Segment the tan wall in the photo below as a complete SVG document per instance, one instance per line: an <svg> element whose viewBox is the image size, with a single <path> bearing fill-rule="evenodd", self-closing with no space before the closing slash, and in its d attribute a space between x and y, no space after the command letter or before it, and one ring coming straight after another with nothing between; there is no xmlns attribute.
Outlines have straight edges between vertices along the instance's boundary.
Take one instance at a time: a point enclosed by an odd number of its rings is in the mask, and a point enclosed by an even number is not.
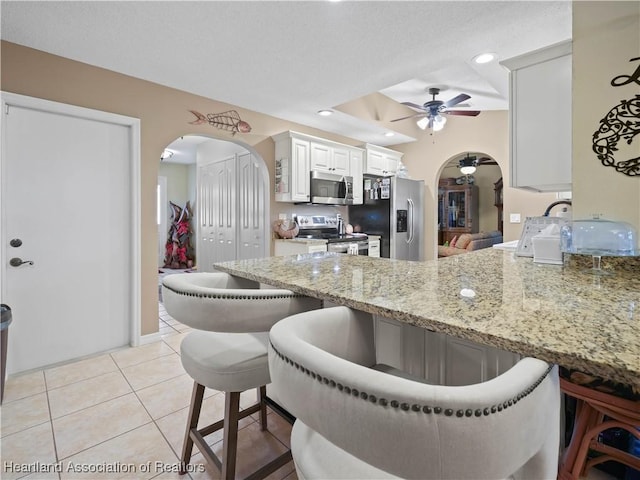
<svg viewBox="0 0 640 480"><path fill-rule="evenodd" d="M615 1L593 2L574 1L573 6L573 155L572 171L573 183L574 218L591 218L592 214L601 214L604 218L630 222L640 231L640 170L633 178L616 172L614 168L603 166L592 149L592 136L598 129L602 118L623 100L629 100L640 93L639 78L623 86L611 86L612 79L620 75L632 75L640 66L640 61L629 61L640 56L640 2ZM619 150L614 156L616 162L633 158L640 158L640 137L636 134L629 146L622 138L617 144ZM639 121L636 109L635 122Z"/></svg>
<svg viewBox="0 0 640 480"><path fill-rule="evenodd" d="M162 162L159 166L158 175L163 176L167 178L167 200L172 202L180 206L184 206L191 197L190 184L189 179L190 169L189 165Z"/></svg>

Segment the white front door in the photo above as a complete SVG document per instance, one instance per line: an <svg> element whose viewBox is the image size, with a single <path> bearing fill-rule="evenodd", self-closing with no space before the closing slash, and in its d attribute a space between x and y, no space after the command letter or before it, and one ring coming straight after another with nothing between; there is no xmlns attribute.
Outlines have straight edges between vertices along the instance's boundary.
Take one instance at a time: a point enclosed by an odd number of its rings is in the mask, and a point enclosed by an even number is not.
<svg viewBox="0 0 640 480"><path fill-rule="evenodd" d="M139 257L134 247L138 206L132 192L136 191L138 154L132 145L137 145L139 128L137 120L25 97L3 94L2 200L2 301L12 308L13 322L9 328L7 372L14 373L72 359L137 342L135 337L138 282L134 275Z"/></svg>

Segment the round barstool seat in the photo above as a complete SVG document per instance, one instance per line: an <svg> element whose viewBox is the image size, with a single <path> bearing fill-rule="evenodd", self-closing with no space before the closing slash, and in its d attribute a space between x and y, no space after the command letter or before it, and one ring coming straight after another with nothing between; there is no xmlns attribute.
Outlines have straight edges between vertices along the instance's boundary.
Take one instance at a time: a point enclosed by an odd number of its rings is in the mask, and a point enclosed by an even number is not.
<svg viewBox="0 0 640 480"><path fill-rule="evenodd" d="M181 354L182 364L185 370L197 383L209 388L221 391L240 392L270 383L267 352L268 348L268 332L260 332L243 334L225 333L215 333L197 330L188 334L184 339L181 345Z"/></svg>
<svg viewBox="0 0 640 480"><path fill-rule="evenodd" d="M180 475L187 472L194 444L208 462L220 470L222 479L233 479L235 475L238 429L238 420L259 411L261 430L267 430L267 404L266 385L270 383L268 359L268 331L275 323L287 316L323 307L321 301L283 289L261 288L259 283L221 273L193 273L169 275L163 279L162 296L166 311L176 320L195 329L184 338L181 345L181 361L186 372L195 380L181 459ZM206 387L225 393L225 411L223 419L205 427L197 428ZM249 475L252 480L263 478L292 460L289 450ZM223 429L223 449L221 459L214 453L203 437ZM258 389L258 403L240 410L239 402L241 392L254 388Z"/></svg>

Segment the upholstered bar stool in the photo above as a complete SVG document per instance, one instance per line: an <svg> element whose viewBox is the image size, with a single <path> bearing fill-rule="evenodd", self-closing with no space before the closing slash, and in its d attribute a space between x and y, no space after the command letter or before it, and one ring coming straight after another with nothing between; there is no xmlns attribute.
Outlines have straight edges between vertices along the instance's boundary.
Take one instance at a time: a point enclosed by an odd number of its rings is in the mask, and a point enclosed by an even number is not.
<svg viewBox="0 0 640 480"><path fill-rule="evenodd" d="M269 362L272 382L278 388L280 402L296 417L291 436L291 448L298 477L306 479L366 478L464 479L555 479L557 474L560 430L560 393L557 367L533 358L524 358L510 369L497 377L479 384L453 387L427 384L376 370L373 322L370 315L342 306L294 315L279 322L270 330Z"/></svg>
<svg viewBox="0 0 640 480"><path fill-rule="evenodd" d="M575 421L571 440L563 455L559 475L559 480L575 480L586 475L589 469L594 466L607 461L615 461L640 471L640 459L627 452L605 444L600 441L600 434L610 428L622 428L640 441L640 401L624 398L578 384L561 377L560 382L562 392L576 399ZM587 457L591 449L599 454L591 459Z"/></svg>
<svg viewBox="0 0 640 480"><path fill-rule="evenodd" d="M234 479L235 471L239 420L259 411L261 430L267 430L267 407L266 386L270 381L267 354L268 330L279 320L290 315L321 307L321 301L279 289L260 289L259 283L234 277L225 273L190 273L170 275L163 279L163 302L168 313L177 320L195 329L185 337L181 345L181 359L184 370L195 380L181 459L181 474L186 473L194 443L207 461L220 470L224 479ZM225 392L225 411L223 419L203 428L197 429L205 387ZM288 451L251 474L251 478L263 478L292 459ZM223 428L223 458L218 458L206 442L204 437ZM257 404L241 410L239 406L241 392L255 388L259 391Z"/></svg>

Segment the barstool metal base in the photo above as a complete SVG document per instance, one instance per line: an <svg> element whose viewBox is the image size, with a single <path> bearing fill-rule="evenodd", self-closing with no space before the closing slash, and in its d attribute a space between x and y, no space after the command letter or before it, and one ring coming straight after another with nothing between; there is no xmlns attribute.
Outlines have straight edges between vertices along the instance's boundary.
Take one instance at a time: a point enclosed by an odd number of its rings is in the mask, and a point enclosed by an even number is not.
<svg viewBox="0 0 640 480"><path fill-rule="evenodd" d="M197 428L205 390L203 385L194 382L189 414L182 453L180 475L187 473L187 466L189 465L194 444L209 464L221 471L221 478L228 480L235 479L235 473L237 450L238 424L241 419L256 412L260 412L260 420L261 430L267 430L267 414L266 410L268 399L266 395L266 387L262 386L258 388L259 398L257 403L240 411L239 406L240 392L225 392L225 411L223 419L200 429ZM291 453L288 449L287 451L251 474L244 480L258 480L264 478L293 459ZM222 460L217 456L205 441L204 437L223 428L223 445ZM285 419L291 423L291 417L282 414Z"/></svg>

